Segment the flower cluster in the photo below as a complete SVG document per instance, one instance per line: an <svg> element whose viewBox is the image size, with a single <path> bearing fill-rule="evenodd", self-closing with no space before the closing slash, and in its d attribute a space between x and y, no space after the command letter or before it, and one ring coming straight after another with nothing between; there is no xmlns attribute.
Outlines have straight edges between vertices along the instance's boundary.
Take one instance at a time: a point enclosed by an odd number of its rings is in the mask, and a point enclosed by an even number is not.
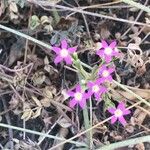
<svg viewBox="0 0 150 150"><path fill-rule="evenodd" d="M86 84L86 87L83 91L82 85L76 85L75 89L71 90L70 89L67 93L69 97L73 97L72 98L69 103L70 107L73 108L78 104L83 110L85 106L88 99L92 97L90 96L94 96L96 101L100 101L102 98L103 94L104 94L109 91L108 90L105 85L105 82L110 82L113 80L112 75L112 74L115 70L115 68L114 67L110 67L109 64L112 60L114 57L118 57L120 55L119 51L116 46L116 41L113 41L113 42L109 44L105 41L104 40L101 42L96 43L96 53L103 61L101 62L104 62L99 68L97 76L98 77L96 80L92 81L88 81ZM54 62L56 65L62 61L64 61L69 65L73 63L73 59L72 54L77 51L77 47L68 47L67 41L66 40L62 40L61 43L61 48L59 47L52 47L53 50L57 55L54 61ZM126 124L126 122L123 116L124 115L126 115L130 113L130 111L125 109L125 107L124 103L120 103L117 108L118 109L112 108L108 109L108 110L113 116L111 120L112 125L115 121L116 123L117 119L124 125Z"/></svg>

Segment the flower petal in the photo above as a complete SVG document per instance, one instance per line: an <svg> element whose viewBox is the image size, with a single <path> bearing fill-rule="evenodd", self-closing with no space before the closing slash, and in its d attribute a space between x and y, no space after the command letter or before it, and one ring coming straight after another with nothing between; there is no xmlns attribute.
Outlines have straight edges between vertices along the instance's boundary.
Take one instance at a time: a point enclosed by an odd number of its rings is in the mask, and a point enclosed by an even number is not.
<svg viewBox="0 0 150 150"><path fill-rule="evenodd" d="M61 49L58 47L54 47L56 46L52 47L52 50L57 54L59 54Z"/></svg>
<svg viewBox="0 0 150 150"><path fill-rule="evenodd" d="M107 55L106 57L105 55L105 60L108 64L112 59L112 57Z"/></svg>
<svg viewBox="0 0 150 150"><path fill-rule="evenodd" d="M72 60L71 56L68 56L63 59L67 62L65 63L69 65L72 64Z"/></svg>
<svg viewBox="0 0 150 150"><path fill-rule="evenodd" d="M112 49L115 48L117 43L115 42L117 41L114 41L108 46L111 47Z"/></svg>
<svg viewBox="0 0 150 150"><path fill-rule="evenodd" d="M111 76L111 75L106 78L105 79L111 82L113 80Z"/></svg>
<svg viewBox="0 0 150 150"><path fill-rule="evenodd" d="M63 60L60 56L57 56L54 61L54 62L56 65Z"/></svg>
<svg viewBox="0 0 150 150"><path fill-rule="evenodd" d="M71 101L70 99L69 105L72 109L77 103L78 102L74 99L72 99Z"/></svg>
<svg viewBox="0 0 150 150"><path fill-rule="evenodd" d="M118 118L120 122L124 127L127 123L123 116L122 116Z"/></svg>
<svg viewBox="0 0 150 150"><path fill-rule="evenodd" d="M79 102L80 107L83 109L85 107L86 101L87 100L83 99Z"/></svg>
<svg viewBox="0 0 150 150"><path fill-rule="evenodd" d="M104 78L100 78L98 79L100 84L101 84L105 82L105 79ZM100 75L100 74L99 73L99 75Z"/></svg>
<svg viewBox="0 0 150 150"><path fill-rule="evenodd" d="M110 74L114 72L116 70L113 68L109 68L108 70Z"/></svg>
<svg viewBox="0 0 150 150"><path fill-rule="evenodd" d="M81 92L81 86L78 84L76 87L76 92Z"/></svg>
<svg viewBox="0 0 150 150"><path fill-rule="evenodd" d="M108 46L108 45L106 41L102 40L102 44L103 48L109 47Z"/></svg>
<svg viewBox="0 0 150 150"><path fill-rule="evenodd" d="M74 53L77 49L77 46L73 47L68 48L68 50L70 53Z"/></svg>
<svg viewBox="0 0 150 150"><path fill-rule="evenodd" d="M123 111L123 115L127 115L131 113L131 111L126 109L126 110Z"/></svg>
<svg viewBox="0 0 150 150"><path fill-rule="evenodd" d="M101 79L102 78L98 78L96 81L96 82L99 86L102 82L103 83Z"/></svg>
<svg viewBox="0 0 150 150"><path fill-rule="evenodd" d="M70 91L67 92L68 95L73 97L74 96L74 92Z"/></svg>
<svg viewBox="0 0 150 150"><path fill-rule="evenodd" d="M108 91L106 87L102 86L100 88L100 94L103 94L107 92Z"/></svg>
<svg viewBox="0 0 150 150"><path fill-rule="evenodd" d="M105 65L102 65L99 70L98 74L101 75L103 71L107 69Z"/></svg>
<svg viewBox="0 0 150 150"><path fill-rule="evenodd" d="M97 51L96 54L99 56L104 57L104 50L101 49Z"/></svg>
<svg viewBox="0 0 150 150"><path fill-rule="evenodd" d="M108 110L111 114L115 114L114 113L116 110L116 108L112 108L114 107L108 109Z"/></svg>
<svg viewBox="0 0 150 150"><path fill-rule="evenodd" d="M94 93L94 95L97 101L101 100L100 94L98 93Z"/></svg>
<svg viewBox="0 0 150 150"><path fill-rule="evenodd" d="M61 48L63 49L67 49L67 45L68 45L66 40L65 39L61 41Z"/></svg>
<svg viewBox="0 0 150 150"><path fill-rule="evenodd" d="M87 85L90 89L94 84L94 83L90 81L90 82L87 83Z"/></svg>
<svg viewBox="0 0 150 150"><path fill-rule="evenodd" d="M83 97L87 99L91 98L92 94L93 94L91 90L88 91L88 92L83 95Z"/></svg>
<svg viewBox="0 0 150 150"><path fill-rule="evenodd" d="M117 121L117 117L113 116L112 116L111 120L111 124L113 124Z"/></svg>
<svg viewBox="0 0 150 150"><path fill-rule="evenodd" d="M125 106L126 105L122 102L121 101L117 107L117 109L119 109L123 111L126 109Z"/></svg>

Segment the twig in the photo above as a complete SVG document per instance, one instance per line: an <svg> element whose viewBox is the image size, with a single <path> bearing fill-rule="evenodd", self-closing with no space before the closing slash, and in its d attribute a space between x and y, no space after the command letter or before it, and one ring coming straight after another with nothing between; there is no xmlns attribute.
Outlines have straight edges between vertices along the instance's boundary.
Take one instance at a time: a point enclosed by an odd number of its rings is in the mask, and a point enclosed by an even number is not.
<svg viewBox="0 0 150 150"><path fill-rule="evenodd" d="M45 43L30 36L25 34L18 31L5 26L1 24L0 23L0 28L4 30L8 31L22 37L31 41L46 48L49 49L53 48L48 44Z"/></svg>
<svg viewBox="0 0 150 150"><path fill-rule="evenodd" d="M132 0L122 0L123 2L135 7L136 7L148 13L150 13L150 8L139 3L135 2Z"/></svg>
<svg viewBox="0 0 150 150"><path fill-rule="evenodd" d="M115 84L120 87L134 96L142 102L146 104L146 105L150 107L150 103L148 102L144 99L130 90L125 86L121 84L114 80L113 79L114 84Z"/></svg>
<svg viewBox="0 0 150 150"><path fill-rule="evenodd" d="M14 145L12 139L13 141L13 131L10 127L8 130L9 136L9 141L11 150L14 150ZM5 115L5 117L7 121L8 125L11 125L10 117L8 111ZM2 97L1 97L4 108L4 111L7 111L7 108L5 99Z"/></svg>
<svg viewBox="0 0 150 150"><path fill-rule="evenodd" d="M19 127L8 125L9 124L0 123L0 127L8 128L20 131L33 134L41 136L45 136L49 138L58 140L62 141L66 140L64 138L60 138L52 135L48 135L44 133L38 132L33 130L25 129ZM84 147L88 146L84 143L73 141L68 142L74 144L75 144L79 146L86 146Z"/></svg>
<svg viewBox="0 0 150 150"><path fill-rule="evenodd" d="M120 37L122 39L134 26L136 24L134 24ZM135 20L135 23L137 22L137 21L140 17L143 12L143 10L140 10L139 14L138 15ZM149 0L146 0L144 4L145 5L147 5L148 1Z"/></svg>
<svg viewBox="0 0 150 150"><path fill-rule="evenodd" d="M29 67L33 66L33 63L31 63L29 64L23 68L19 69L11 69L5 66L0 64L0 68L2 68L6 70L11 72L15 72L22 71L28 68Z"/></svg>
<svg viewBox="0 0 150 150"><path fill-rule="evenodd" d="M48 131L47 133L46 131L46 135L48 135L57 124L57 123L62 117L61 115L57 120L50 128ZM39 145L43 142L46 137L47 136L43 136L37 144Z"/></svg>
<svg viewBox="0 0 150 150"><path fill-rule="evenodd" d="M131 145L134 145L140 143L146 142L150 142L150 135L146 136L145 136L131 139L119 142L118 142L108 145L102 147L97 149L98 150L112 150L123 147Z"/></svg>
<svg viewBox="0 0 150 150"><path fill-rule="evenodd" d="M104 18L112 20L126 23L133 24L135 23L137 25L146 26L148 26L149 28L150 25L144 23L138 22L134 23L136 22L133 21L120 18L115 18L111 16L104 15L96 13L89 12L87 11L81 10L81 8L72 8L64 6L58 5L54 5L51 3L47 1L40 1L36 2L38 1L34 1L32 2L40 6L41 6L41 5L46 7L47 6L54 7L62 9L69 10L75 12L82 13L88 15L90 15L96 17Z"/></svg>

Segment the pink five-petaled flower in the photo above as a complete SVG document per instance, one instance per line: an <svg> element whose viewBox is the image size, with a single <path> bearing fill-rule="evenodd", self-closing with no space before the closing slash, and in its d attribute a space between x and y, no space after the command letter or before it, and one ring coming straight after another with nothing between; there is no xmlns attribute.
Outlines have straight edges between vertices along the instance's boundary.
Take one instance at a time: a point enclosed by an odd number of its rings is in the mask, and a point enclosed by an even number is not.
<svg viewBox="0 0 150 150"><path fill-rule="evenodd" d="M101 77L101 82L110 81L111 83L112 79L111 73L113 73L115 69L113 68L109 68L105 66L107 65L102 65L100 68L98 73Z"/></svg>
<svg viewBox="0 0 150 150"><path fill-rule="evenodd" d="M107 42L103 40L101 44L99 42L98 46L99 44L99 47L102 47L98 50L97 50L96 54L103 58L103 60L104 58L107 63L108 63L112 60L113 56L118 56L119 54L119 52L116 46L116 41L113 41L109 46Z"/></svg>
<svg viewBox="0 0 150 150"><path fill-rule="evenodd" d="M78 84L75 89L75 92L71 91L68 91L67 94L72 97L73 97L70 101L69 106L70 104L71 109L72 108L77 104L79 104L82 109L84 108L86 103L86 98L87 100L88 96L85 92L85 90L84 92L79 84Z"/></svg>
<svg viewBox="0 0 150 150"><path fill-rule="evenodd" d="M101 99L101 95L107 92L107 88L101 85L99 84L101 84L101 80L97 79L96 81L90 82L92 81L88 82L88 84L87 85L89 89L88 92L88 93L90 96L94 94L95 97L97 101Z"/></svg>
<svg viewBox="0 0 150 150"><path fill-rule="evenodd" d="M126 115L130 114L131 112L131 111L125 108L125 104L122 102L120 102L117 108L109 108L108 111L112 114L113 114L112 118L111 119L111 124L114 124L117 120L117 118L124 127L126 125L126 121L123 116Z"/></svg>
<svg viewBox="0 0 150 150"><path fill-rule="evenodd" d="M57 55L57 56L54 61L55 64L57 64L62 61L65 60L66 64L72 64L72 59L71 54L75 52L77 49L77 47L72 47L68 48L68 45L66 40L62 40L61 43L61 48L53 46L52 49Z"/></svg>

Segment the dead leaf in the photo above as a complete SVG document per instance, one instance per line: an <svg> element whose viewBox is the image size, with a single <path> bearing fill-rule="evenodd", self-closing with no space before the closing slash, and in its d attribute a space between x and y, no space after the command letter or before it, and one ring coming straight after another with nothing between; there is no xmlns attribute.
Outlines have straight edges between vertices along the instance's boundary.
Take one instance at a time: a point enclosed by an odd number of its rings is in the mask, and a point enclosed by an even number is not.
<svg viewBox="0 0 150 150"><path fill-rule="evenodd" d="M18 8L15 2L10 2L9 7L9 11L11 12L18 13Z"/></svg>
<svg viewBox="0 0 150 150"><path fill-rule="evenodd" d="M37 72L33 75L32 79L34 83L34 85L40 85L45 81L46 77L44 73L45 72L40 71L38 72Z"/></svg>
<svg viewBox="0 0 150 150"><path fill-rule="evenodd" d="M136 97L129 93L125 91L118 89L114 89L116 90L111 89L111 94L112 92L111 96L115 99L121 99L125 98L131 100L133 100L138 99ZM150 90L148 89L142 89L134 87L128 86L125 85L125 86L136 94L145 99L150 99ZM113 88L117 86L115 85L112 86Z"/></svg>
<svg viewBox="0 0 150 150"><path fill-rule="evenodd" d="M23 53L25 45L25 39L21 38L18 38L14 44L13 43L10 49L9 60L8 58L9 62L8 61L9 66L10 66L21 57L23 56Z"/></svg>
<svg viewBox="0 0 150 150"><path fill-rule="evenodd" d="M129 133L133 133L134 131L134 127L135 126L131 125L128 124L125 128L125 130Z"/></svg>
<svg viewBox="0 0 150 150"><path fill-rule="evenodd" d="M32 98L35 103L38 107L42 107L41 102L34 96L32 96Z"/></svg>
<svg viewBox="0 0 150 150"><path fill-rule="evenodd" d="M147 113L143 111L142 110L137 108L134 113L133 116L136 122L136 123L141 125L145 119L147 115ZM150 111L150 108L145 109L149 111Z"/></svg>
<svg viewBox="0 0 150 150"><path fill-rule="evenodd" d="M136 150L145 150L145 147L143 143L138 143L137 145L136 143L136 147L135 145Z"/></svg>
<svg viewBox="0 0 150 150"><path fill-rule="evenodd" d="M46 107L50 107L51 106L51 102L50 104L51 100L49 98L45 98L40 101L43 106Z"/></svg>
<svg viewBox="0 0 150 150"><path fill-rule="evenodd" d="M118 141L119 139L119 141L122 140L123 140L123 136L119 135L118 135L117 131L112 131L110 134L110 135L113 139Z"/></svg>
<svg viewBox="0 0 150 150"><path fill-rule="evenodd" d="M21 119L24 119L26 121L30 119L32 115L33 111L30 109L25 109L22 116L21 115Z"/></svg>
<svg viewBox="0 0 150 150"><path fill-rule="evenodd" d="M68 128L73 125L67 120L68 119L63 118L61 119L57 122L61 127L66 128Z"/></svg>
<svg viewBox="0 0 150 150"><path fill-rule="evenodd" d="M36 118L41 115L41 112L42 108L41 107L37 107L37 110L33 113L32 114L32 119Z"/></svg>

